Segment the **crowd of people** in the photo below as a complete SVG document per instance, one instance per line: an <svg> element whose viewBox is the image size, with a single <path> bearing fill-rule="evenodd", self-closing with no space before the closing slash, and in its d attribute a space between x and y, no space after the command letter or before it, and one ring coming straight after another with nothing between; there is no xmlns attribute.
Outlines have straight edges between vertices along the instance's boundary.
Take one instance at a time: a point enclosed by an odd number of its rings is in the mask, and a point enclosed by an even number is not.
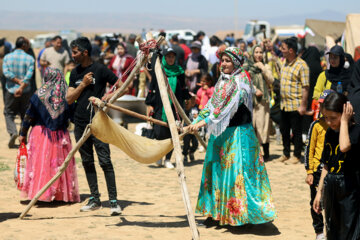
<svg viewBox="0 0 360 240"><path fill-rule="evenodd" d="M223 41L216 36L208 37L200 30L192 42L187 43L176 35L171 36L169 42L164 41L147 66L143 68L128 89L128 94L145 98L149 115L156 119L167 122L154 69L156 58L159 57L168 85L192 122L184 128L183 155L185 164L196 160L194 154L200 147L197 139L193 134L198 133L207 143L207 147L197 204L196 212L208 217L204 224L234 225L257 224L274 221L276 215L265 165L267 161L289 164L305 163L307 176L305 180L310 187L311 203L311 214L317 239L324 239L324 221L320 210L325 209L326 239L360 239L360 163L356 162L360 133L359 129L360 99L360 60L356 61L338 43L329 49L319 49L315 46L305 46L305 40L293 37L273 42L269 39L236 39L230 34ZM35 91L35 60L28 39L21 37L17 38L14 52L3 46L1 80L3 89L4 111L9 138L9 148L14 148L18 134L21 142L28 142L29 156L22 195L29 199L54 175L54 171L61 165L71 148L71 143L67 128L70 121L75 125L74 133L76 141L80 140L93 114L87 107L89 96L103 98L106 88L116 84L118 88L128 77L139 50L135 43L136 35L130 34L127 39L121 35L104 40L96 36L92 43L86 37L80 37L66 46L59 35L48 41L38 57L38 67L42 76L42 86ZM79 149L91 194L88 202L80 211L92 211L101 207L93 151L94 147L105 175L112 215L120 215L121 209L117 201L115 173L111 162L109 146L92 136ZM79 201L76 170L73 159L67 171L39 200L46 201L57 200L75 202ZM271 158L270 135L277 132L282 136L283 155L276 159ZM171 137L170 129L154 124L152 137L159 140ZM170 153L155 163L160 167L174 168ZM20 131L16 130L15 115L20 115L22 122ZM170 96L175 119L182 121ZM291 157L291 147L293 143L294 149Z"/></svg>

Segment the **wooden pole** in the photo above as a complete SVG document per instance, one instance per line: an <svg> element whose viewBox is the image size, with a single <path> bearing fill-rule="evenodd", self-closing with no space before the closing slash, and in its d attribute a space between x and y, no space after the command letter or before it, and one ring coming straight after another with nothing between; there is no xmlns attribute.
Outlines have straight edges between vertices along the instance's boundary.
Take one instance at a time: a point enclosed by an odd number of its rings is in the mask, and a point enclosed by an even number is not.
<svg viewBox="0 0 360 240"><path fill-rule="evenodd" d="M170 103L163 73L162 69L160 64L159 57L157 57L155 65L155 72L159 87L161 97L165 112L167 117L170 130L174 147L173 155L175 156L176 168L181 186L182 195L186 210L189 224L192 234L193 239L197 240L200 238L195 221L195 217L194 217L189 196L184 172L184 168L182 160L182 156L180 142L175 120Z"/></svg>
<svg viewBox="0 0 360 240"><path fill-rule="evenodd" d="M76 152L83 144L87 140L91 134L89 124L84 132L82 137L72 149L69 153L64 162L60 167L58 172L54 176L35 196L27 206L21 214L19 218L23 219L25 215L29 212L32 207L37 201L40 196L62 175L65 171L70 161ZM147 60L147 56L140 54L140 59L138 60L136 65L125 82L115 93L109 101L109 103L113 103L117 98L123 94L129 85L134 79L136 74L144 64ZM159 44L164 38L160 36L157 43ZM106 107L102 110L108 111Z"/></svg>
<svg viewBox="0 0 360 240"><path fill-rule="evenodd" d="M126 114L133 117L138 118L142 120L151 122L158 125L166 127L169 127L167 123L150 117L140 114L124 108L108 103L105 105L109 108L111 108L117 110Z"/></svg>
<svg viewBox="0 0 360 240"><path fill-rule="evenodd" d="M173 102L177 109L179 114L186 124L189 125L192 123L184 111L182 107L178 101L176 97L174 97ZM195 132L194 134L197 139L200 143L205 149L205 150L207 149L207 145L203 139L201 137L198 132ZM168 88L170 92L171 90L172 92L171 88Z"/></svg>
<svg viewBox="0 0 360 240"><path fill-rule="evenodd" d="M90 97L89 100L91 102L98 107L102 109L106 106L107 107L121 112L128 115L145 121L149 121L161 126L168 127L168 125L167 123L160 120L149 117L135 112L127 109L110 103L106 103L102 101L98 98L94 97Z"/></svg>

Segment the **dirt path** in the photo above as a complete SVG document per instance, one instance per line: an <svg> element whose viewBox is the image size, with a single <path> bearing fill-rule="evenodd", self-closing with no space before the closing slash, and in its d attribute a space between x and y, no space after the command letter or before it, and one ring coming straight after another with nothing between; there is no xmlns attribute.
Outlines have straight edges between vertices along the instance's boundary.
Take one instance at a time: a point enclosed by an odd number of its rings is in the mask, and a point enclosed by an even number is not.
<svg viewBox="0 0 360 240"><path fill-rule="evenodd" d="M88 213L80 213L79 209L84 204L89 192L79 155L76 155L79 184L82 202L78 204L39 204L32 208L25 220L21 220L17 218L26 205L20 204L19 192L15 188L13 177L13 170L17 150L7 148L8 137L3 114L0 114L0 136L0 190L0 239L37 239L59 240L70 239L167 239L176 240L191 239L191 235L188 225L177 176L176 171L162 168L158 168L153 165L143 165L130 159L115 147L111 147L113 161L116 173L118 196L123 212L122 216L110 217L105 181L101 168L97 165L100 192L102 193L103 209ZM201 239L310 239L314 237L309 209L309 187L304 183L305 173L303 165L290 166L279 163L268 162L267 167L278 217L273 223L258 226L222 228L214 227L209 228L199 227ZM203 159L205 154L196 152L197 161L186 167L187 184L193 208L195 207L201 176ZM275 157L281 155L281 147L272 140L271 145L271 154ZM203 217L196 215L196 221L204 221ZM3 113L3 102L1 99L0 112Z"/></svg>

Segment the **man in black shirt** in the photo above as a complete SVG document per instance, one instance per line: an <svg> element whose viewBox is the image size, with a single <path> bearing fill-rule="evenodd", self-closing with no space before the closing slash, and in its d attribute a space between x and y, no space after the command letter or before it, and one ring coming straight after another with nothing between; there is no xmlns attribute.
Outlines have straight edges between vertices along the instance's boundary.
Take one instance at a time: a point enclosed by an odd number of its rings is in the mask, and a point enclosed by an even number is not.
<svg viewBox="0 0 360 240"><path fill-rule="evenodd" d="M81 37L71 42L72 56L79 65L71 71L70 81L66 99L69 104L76 102L74 118L75 128L74 133L77 142L81 138L86 126L90 122L91 112L88 108L89 103L88 99L91 95L100 98L104 95L107 82L112 85L116 83L118 79L115 74L103 65L97 62L93 62L91 58L91 42L85 37ZM81 155L82 161L89 187L91 192L91 196L88 203L79 210L82 211L91 211L101 208L100 195L98 188L97 176L94 163L93 145L97 153L101 168L103 169L106 181L110 203L111 215L120 215L121 209L117 202L117 195L115 177L113 166L110 157L110 152L109 145L102 142L91 135L84 144L80 147L79 151Z"/></svg>

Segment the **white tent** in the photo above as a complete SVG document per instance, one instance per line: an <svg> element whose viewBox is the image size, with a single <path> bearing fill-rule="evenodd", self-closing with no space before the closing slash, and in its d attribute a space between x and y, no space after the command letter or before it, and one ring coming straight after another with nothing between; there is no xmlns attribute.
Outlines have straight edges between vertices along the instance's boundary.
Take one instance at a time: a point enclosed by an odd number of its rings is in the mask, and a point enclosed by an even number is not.
<svg viewBox="0 0 360 240"><path fill-rule="evenodd" d="M346 27L345 34L346 46L345 48L347 53L354 55L354 51L357 46L360 46L360 14L348 14L346 20Z"/></svg>

